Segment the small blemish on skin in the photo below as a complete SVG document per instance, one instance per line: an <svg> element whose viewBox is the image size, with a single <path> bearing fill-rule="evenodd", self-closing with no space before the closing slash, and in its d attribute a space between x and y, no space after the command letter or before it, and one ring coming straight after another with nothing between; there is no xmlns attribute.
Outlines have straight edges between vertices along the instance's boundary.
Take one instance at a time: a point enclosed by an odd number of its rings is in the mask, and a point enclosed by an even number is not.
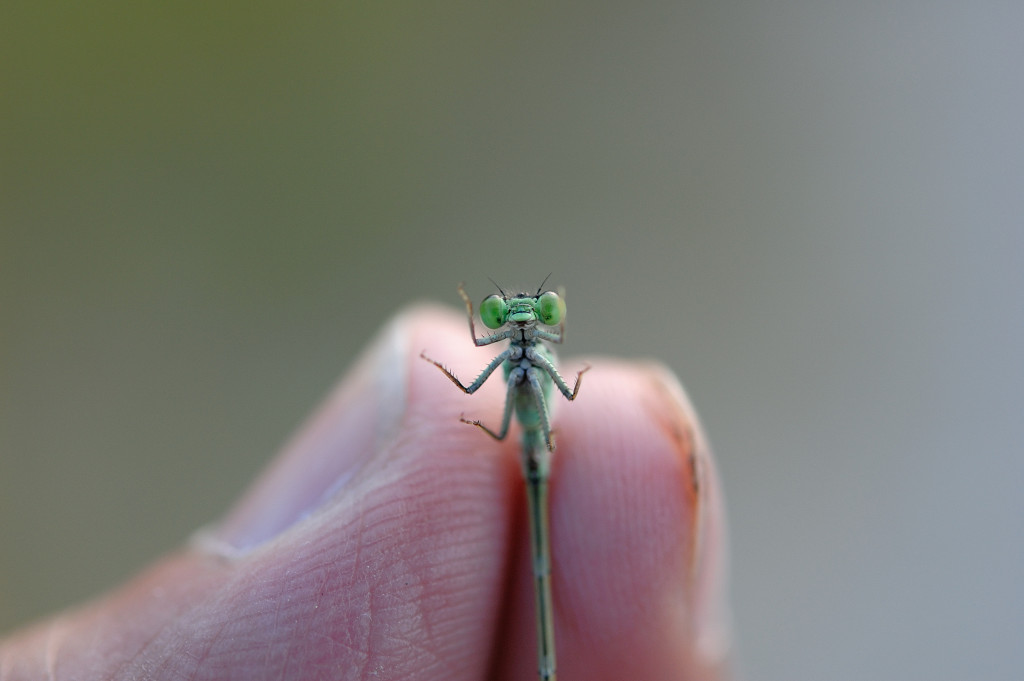
<svg viewBox="0 0 1024 681"><path fill-rule="evenodd" d="M703 466L700 453L697 448L694 432L694 424L689 421L684 410L680 407L676 398L660 380L652 380L653 386L659 396L657 402L648 407L648 411L672 443L680 459L685 461L684 476L689 478L686 488L690 513L690 521L688 542L689 558L688 572L691 580L695 578L701 552L703 511L702 490L702 480Z"/></svg>
<svg viewBox="0 0 1024 681"><path fill-rule="evenodd" d="M693 429L693 425L686 419L683 411L677 407L675 398L660 381L653 381L654 387L661 396L657 405L652 405L648 412L657 417L657 421L674 445L677 452L681 459L685 457L688 463L690 490L695 499L700 496L701 488L701 469L700 456L697 451ZM676 408L664 409L666 403Z"/></svg>
<svg viewBox="0 0 1024 681"><path fill-rule="evenodd" d="M689 458L691 473L691 487L694 494L695 495L699 496L701 487L700 480L699 460L695 450L696 449L692 449Z"/></svg>

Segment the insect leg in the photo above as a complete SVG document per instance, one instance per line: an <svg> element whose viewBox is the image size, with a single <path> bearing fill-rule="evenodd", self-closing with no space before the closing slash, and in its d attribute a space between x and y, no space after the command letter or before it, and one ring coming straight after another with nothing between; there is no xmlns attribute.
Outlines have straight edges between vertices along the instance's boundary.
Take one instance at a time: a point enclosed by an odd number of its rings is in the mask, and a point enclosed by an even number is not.
<svg viewBox="0 0 1024 681"><path fill-rule="evenodd" d="M505 339L509 337L509 333L501 333L501 332L480 338L477 337L475 332L474 313L473 305L468 295L465 291L462 282L458 286L458 292L466 307L471 334L474 344L479 347L491 344Z"/></svg>
<svg viewBox="0 0 1024 681"><path fill-rule="evenodd" d="M493 431L478 420L472 420L461 418L462 422L472 425L477 426L496 440L503 440L507 435L510 424L511 416L515 402L516 393L523 376L523 368L517 367L511 373L508 380L508 387L501 427L498 432Z"/></svg>
<svg viewBox="0 0 1024 681"><path fill-rule="evenodd" d="M526 357L535 365L546 371L560 391L567 399L571 401L575 399L581 384L581 378L584 373L588 371L591 367L587 365L577 373L576 380L573 388L570 390L566 382L561 376L551 361L543 355L535 352L529 352Z"/></svg>
<svg viewBox="0 0 1024 681"><path fill-rule="evenodd" d="M459 388L464 392L468 394L472 394L483 385L483 384L496 369L511 355L511 351L507 349L492 360L488 365L469 386L464 385L454 374L441 363L426 356L424 352L420 352L420 357L429 362L438 368Z"/></svg>

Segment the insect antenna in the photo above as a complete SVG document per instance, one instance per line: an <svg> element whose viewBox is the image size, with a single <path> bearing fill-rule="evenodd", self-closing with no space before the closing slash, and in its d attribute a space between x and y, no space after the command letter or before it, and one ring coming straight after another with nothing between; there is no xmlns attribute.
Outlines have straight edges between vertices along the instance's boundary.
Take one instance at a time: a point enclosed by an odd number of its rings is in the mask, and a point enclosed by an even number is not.
<svg viewBox="0 0 1024 681"><path fill-rule="evenodd" d="M536 296L539 296L543 289L544 285L553 273L549 273L542 282L538 288Z"/></svg>
<svg viewBox="0 0 1024 681"><path fill-rule="evenodd" d="M490 282L497 288L503 297L507 299L509 297L508 296L499 284L491 278L487 277Z"/></svg>

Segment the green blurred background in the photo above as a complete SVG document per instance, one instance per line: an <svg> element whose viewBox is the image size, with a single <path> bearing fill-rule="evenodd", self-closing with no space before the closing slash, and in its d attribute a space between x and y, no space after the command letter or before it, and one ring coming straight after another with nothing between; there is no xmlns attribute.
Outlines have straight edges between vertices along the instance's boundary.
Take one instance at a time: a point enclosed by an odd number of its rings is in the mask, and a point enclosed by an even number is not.
<svg viewBox="0 0 1024 681"><path fill-rule="evenodd" d="M547 274L568 289L571 331L564 352L661 358L681 375L705 420L724 475L732 531L733 593L741 666L755 679L1007 679L1024 677L1024 294L1024 5L1014 2L644 2L633 3L11 2L0 14L0 631L110 588L224 512L389 316L413 300L432 299L456 305L460 279L480 299L496 281L533 287Z"/></svg>

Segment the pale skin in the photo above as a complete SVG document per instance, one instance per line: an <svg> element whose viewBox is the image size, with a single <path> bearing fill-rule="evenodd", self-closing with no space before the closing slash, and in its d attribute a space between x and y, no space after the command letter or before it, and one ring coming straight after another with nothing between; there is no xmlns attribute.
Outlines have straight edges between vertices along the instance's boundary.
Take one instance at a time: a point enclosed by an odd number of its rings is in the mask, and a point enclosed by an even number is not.
<svg viewBox="0 0 1024 681"><path fill-rule="evenodd" d="M79 608L62 613L0 640L0 679L267 679L519 680L536 678L533 600L516 437L499 442L458 421L461 414L490 422L500 416L504 395L500 385L467 398L418 356L422 350L444 358L458 375L472 375L496 353L495 349L469 347L465 315L438 307L420 307L402 313L228 515L197 540L163 558L127 584ZM589 358L586 385L574 402L560 405L552 424L558 442L551 473L550 511L560 680L724 679L728 652L725 605L722 600L724 523L718 478L695 416L671 374L660 366ZM383 356L401 375L385 390L376 364ZM570 360L562 362L571 376L583 366Z"/></svg>

